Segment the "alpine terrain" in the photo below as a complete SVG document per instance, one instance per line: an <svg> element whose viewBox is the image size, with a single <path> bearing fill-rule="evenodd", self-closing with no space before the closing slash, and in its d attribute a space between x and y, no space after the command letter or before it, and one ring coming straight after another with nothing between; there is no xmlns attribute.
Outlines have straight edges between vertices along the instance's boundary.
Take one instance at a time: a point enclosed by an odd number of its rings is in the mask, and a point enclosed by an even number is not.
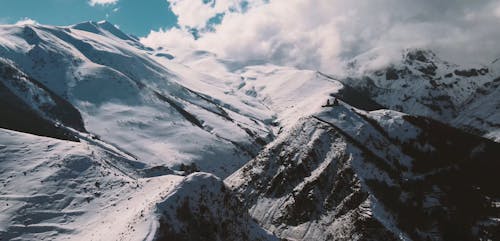
<svg viewBox="0 0 500 241"><path fill-rule="evenodd" d="M124 33L112 23L91 21L68 26L53 26L25 23L0 26L0 240L249 240L256 241L279 240L500 240L500 87L500 60L495 60L486 65L463 66L443 60L431 50L409 49L403 52L399 61L378 70L364 70L363 63L373 56L363 55L350 60L347 78L317 71L224 59L210 52L194 49L147 47L136 37Z"/></svg>

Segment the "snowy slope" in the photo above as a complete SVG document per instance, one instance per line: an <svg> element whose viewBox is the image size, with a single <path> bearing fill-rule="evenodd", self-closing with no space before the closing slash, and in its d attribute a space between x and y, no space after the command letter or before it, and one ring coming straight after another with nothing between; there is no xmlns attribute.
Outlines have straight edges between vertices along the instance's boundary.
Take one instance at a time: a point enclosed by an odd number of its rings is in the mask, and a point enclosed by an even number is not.
<svg viewBox="0 0 500 241"><path fill-rule="evenodd" d="M219 58L214 54L205 51L189 50L173 50L175 58L171 60L161 57L171 52L161 49L155 52L158 61L167 66L178 65L186 66L192 72L202 73L204 77L195 76L199 79L207 79L208 86L190 82L193 78L185 78L182 84L191 83L190 88L201 90L217 86L225 90L222 99L236 96L248 105L252 106L262 114L272 118L266 120L266 124L289 128L299 119L309 115L325 104L327 99L338 92L344 87L342 83L317 71L296 69L296 68L249 62L245 63ZM255 116L260 113L250 113ZM225 81L216 81L218 79Z"/></svg>
<svg viewBox="0 0 500 241"><path fill-rule="evenodd" d="M15 63L16 67L32 79L37 80L52 92L73 104L81 113L87 130L106 141L125 149L151 166L164 165L177 169L183 164L195 164L197 168L224 176L237 169L260 150L264 144L273 138L273 130L263 123L273 116L264 106L255 101L248 103L237 95L227 97L223 88L205 88L189 89L194 86L207 86L206 81L223 82L219 79L208 79L181 65L166 66L157 61L148 49L135 39L124 34L118 29L108 22L89 22L67 27L57 27L37 25L13 25L0 27L0 56Z"/></svg>
<svg viewBox="0 0 500 241"><path fill-rule="evenodd" d="M183 177L175 176L165 176L154 178L142 178L137 169L145 164L129 160L87 142L73 142L41 137L0 129L0 160L1 164L0 175L1 184L0 199L2 200L0 220L0 237L4 240L41 240L45 239L106 240L117 239L121 236L125 240L143 240L150 231L154 236L154 219L149 215L144 219L144 214L153 214L155 201L159 200Z"/></svg>
<svg viewBox="0 0 500 241"><path fill-rule="evenodd" d="M315 71L301 70L290 68L268 65L264 66L254 66L246 67L239 71L242 80L237 87L238 91L242 91L247 95L253 96L259 100L276 113L276 122L286 129L293 125L302 117L308 116L318 110L321 106L325 104L327 99L331 98L331 95L336 93L344 87L339 81L330 79Z"/></svg>
<svg viewBox="0 0 500 241"><path fill-rule="evenodd" d="M173 229L185 228L183 232L192 235L186 240L201 239L207 234L220 236L211 240L277 240L253 222L241 204L230 191L226 190L222 181L211 174L193 174L189 176L165 175L146 177L157 170L140 170L146 165L115 154L86 141L80 143L47 138L6 130L0 128L0 183L3 187L0 191L0 239L5 240L146 240L161 239L165 234L174 235ZM205 225L216 224L220 231L214 231ZM176 215L176 210L187 211L187 216ZM202 230L206 232L194 233L185 230ZM177 234L178 240L184 240L182 234Z"/></svg>

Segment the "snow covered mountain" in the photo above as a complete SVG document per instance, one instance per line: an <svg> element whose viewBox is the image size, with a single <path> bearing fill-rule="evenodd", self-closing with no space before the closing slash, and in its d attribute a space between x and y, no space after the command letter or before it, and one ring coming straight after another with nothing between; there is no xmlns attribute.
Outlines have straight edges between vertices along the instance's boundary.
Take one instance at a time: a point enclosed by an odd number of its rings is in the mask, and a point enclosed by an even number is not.
<svg viewBox="0 0 500 241"><path fill-rule="evenodd" d="M7 26L1 27L0 56L14 63L21 72L31 80L44 86L44 90L54 94L72 104L81 114L86 130L105 141L126 150L151 166L163 165L177 169L182 165L196 165L198 169L215 173L220 176L226 176L238 168L258 152L264 144L272 139L274 133L265 123L270 121L272 116L265 106L242 95L225 95L224 86L208 85L216 80L177 65L172 67L163 65L154 60L145 47L132 37L128 37L108 22L87 22L68 27L56 27L35 25ZM24 97L24 104L34 105L33 100ZM81 123L78 129L84 130ZM30 93L18 93L25 96Z"/></svg>
<svg viewBox="0 0 500 241"><path fill-rule="evenodd" d="M38 25L12 25L0 27L1 85L2 115L1 128L55 138L60 140L45 139L6 130L1 139L2 157L1 180L6 188L2 190L2 198L12 203L4 208L0 231L2 238L25 240L51 238L61 239L72 238L85 240L92 235L99 240L107 240L112 237L132 240L155 237L160 215L152 211L155 204L170 201L164 199L170 190L182 185L182 175L203 170L224 178L239 168L258 153L279 131L279 122L301 111L298 107L283 117L259 98L268 98L271 93L257 97L244 90L240 74L232 74L238 81L239 89L234 88L236 83L199 72L183 64L165 61L164 55L156 54L132 37L126 35L107 22L87 22L67 27L58 27ZM234 229L242 229L240 234L224 234L239 240L242 234L250 240L262 240L271 238L248 218L235 220ZM131 202L109 197L129 192L129 197L142 196L147 199L133 201L138 206L120 220L113 220L101 215L99 210L127 210ZM262 71L282 70L296 80L299 86L312 79L327 84L331 82L312 71L306 73L275 66L263 66ZM118 231L109 233L88 219L106 223ZM30 174L34 166L45 170L30 176L30 181L24 180L24 174ZM37 199L37 195L50 197L62 192L61 200ZM67 159L75 160L76 166L66 167L57 163ZM139 188L141 179L148 183L157 181L159 186ZM120 183L100 192L101 183ZM295 99L274 103L279 107L293 104ZM139 208L148 214L141 214L147 221L136 221ZM244 216L246 212L232 209L227 211L236 216ZM46 218L37 218L46 208L53 214ZM18 182L22 182L30 189L16 189ZM68 221L68 210L75 210L76 214ZM57 184L47 185L46 178L57 180ZM130 188L122 187L132 179L135 183ZM33 161L17 168L20 160ZM202 194L195 190L189 192L192 197ZM323 94L309 97L318 98L329 93L322 89ZM71 172L73 175L59 175L58 172ZM74 205L67 202L74 199L80 200ZM186 227L199 229L189 222ZM121 227L127 224L134 232ZM203 178L190 184L208 180ZM227 200L230 194L221 195Z"/></svg>
<svg viewBox="0 0 500 241"><path fill-rule="evenodd" d="M500 140L498 133L499 121L498 114L499 98L494 96L493 92L497 90L500 74L499 62L495 61L488 65L466 66L461 66L444 61L431 51L415 50L408 50L403 55L400 63L394 64L387 68L362 73L360 77L354 77L346 78L343 83L360 91L386 108L407 113L429 117L449 123L473 133L481 135L494 140ZM351 62L351 72L356 72L370 55L358 57Z"/></svg>
<svg viewBox="0 0 500 241"><path fill-rule="evenodd" d="M259 63L246 63L220 58L209 52L190 49L150 49L109 22L101 21L60 27L28 24L0 26L0 219L0 239L29 240L382 240L494 240L500 236L500 193L497 189L500 152L499 136L498 95L499 64L466 68L444 62L431 52L411 51L404 54L402 62L389 68L339 80L321 72ZM354 71L363 60L358 58L351 65Z"/></svg>

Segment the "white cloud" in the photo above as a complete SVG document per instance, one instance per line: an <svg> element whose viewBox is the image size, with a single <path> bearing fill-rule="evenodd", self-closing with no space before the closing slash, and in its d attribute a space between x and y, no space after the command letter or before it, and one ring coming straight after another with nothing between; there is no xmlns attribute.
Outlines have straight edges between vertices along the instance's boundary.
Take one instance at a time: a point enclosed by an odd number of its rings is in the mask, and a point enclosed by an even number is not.
<svg viewBox="0 0 500 241"><path fill-rule="evenodd" d="M38 22L32 19L26 17L21 19L14 24L18 25L33 25L38 24Z"/></svg>
<svg viewBox="0 0 500 241"><path fill-rule="evenodd" d="M115 4L120 0L89 0L89 4L92 6L101 5L111 5Z"/></svg>
<svg viewBox="0 0 500 241"><path fill-rule="evenodd" d="M228 13L220 25L216 26L215 32L205 33L199 41L200 47L213 51L227 57L239 60L269 60L277 64L294 65L304 67L305 65L316 66L325 61L335 61L336 56L340 53L338 31L331 21L325 21L329 7L310 4L305 1L276 1L269 4L253 8L243 14L236 12ZM320 4L325 5L326 1Z"/></svg>
<svg viewBox="0 0 500 241"><path fill-rule="evenodd" d="M188 48L193 49L191 48L196 48L196 43L194 38L191 34L186 31L174 28L167 31L161 29L157 31L153 31L145 38L141 38L141 42L146 45L155 48L163 47L166 48L178 48L183 49Z"/></svg>
<svg viewBox="0 0 500 241"><path fill-rule="evenodd" d="M218 14L227 12L230 9L238 9L240 1L236 0L211 0L207 1L197 0L169 0L171 10L178 16L178 21L179 25L194 28L204 28L209 20L214 17Z"/></svg>
<svg viewBox="0 0 500 241"><path fill-rule="evenodd" d="M324 70L330 72L340 71L345 61L357 56L368 53L378 57L370 58L372 66L382 66L401 56L401 50L409 48L427 48L436 51L447 59L460 63L491 60L500 56L500 47L497 42L500 38L499 19L500 5L494 0L416 0L272 0L264 4L262 0L250 1L249 9L245 11L228 11L235 6L240 6L240 1L221 0L214 3L204 4L200 1L184 0L172 0L172 9L179 18L180 29L165 31L154 31L142 41L152 46L179 46L185 43L190 46L214 52L223 57L244 61L251 60L261 60L272 63ZM214 27L213 31L204 30L207 21L218 13L226 14L221 23ZM201 37L196 42L186 30L191 27L199 28Z"/></svg>

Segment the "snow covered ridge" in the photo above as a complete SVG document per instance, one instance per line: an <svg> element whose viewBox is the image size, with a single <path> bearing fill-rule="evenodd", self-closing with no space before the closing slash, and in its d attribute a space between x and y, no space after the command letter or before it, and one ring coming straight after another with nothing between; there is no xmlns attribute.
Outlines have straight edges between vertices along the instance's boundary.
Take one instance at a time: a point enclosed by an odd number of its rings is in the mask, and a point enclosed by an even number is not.
<svg viewBox="0 0 500 241"><path fill-rule="evenodd" d="M224 181L245 202L252 216L265 228L282 238L293 240L491 240L498 238L500 225L498 213L500 193L496 185L500 180L497 174L499 166L500 144L464 132L428 118L411 116L388 110L367 112L340 105L301 120L296 126L279 137L254 159Z"/></svg>
<svg viewBox="0 0 500 241"><path fill-rule="evenodd" d="M500 237L498 177L500 145L479 135L495 140L499 131L497 62L485 67L464 68L441 61L435 54L420 51L405 53L403 61L388 69L366 73L366 77L338 80L320 72L258 63L245 63L224 59L205 51L178 49L151 49L107 22L86 22L70 26L60 27L38 25L0 26L0 205L0 239L33 240L277 240L494 240ZM326 100L337 97L339 103L324 107Z"/></svg>

